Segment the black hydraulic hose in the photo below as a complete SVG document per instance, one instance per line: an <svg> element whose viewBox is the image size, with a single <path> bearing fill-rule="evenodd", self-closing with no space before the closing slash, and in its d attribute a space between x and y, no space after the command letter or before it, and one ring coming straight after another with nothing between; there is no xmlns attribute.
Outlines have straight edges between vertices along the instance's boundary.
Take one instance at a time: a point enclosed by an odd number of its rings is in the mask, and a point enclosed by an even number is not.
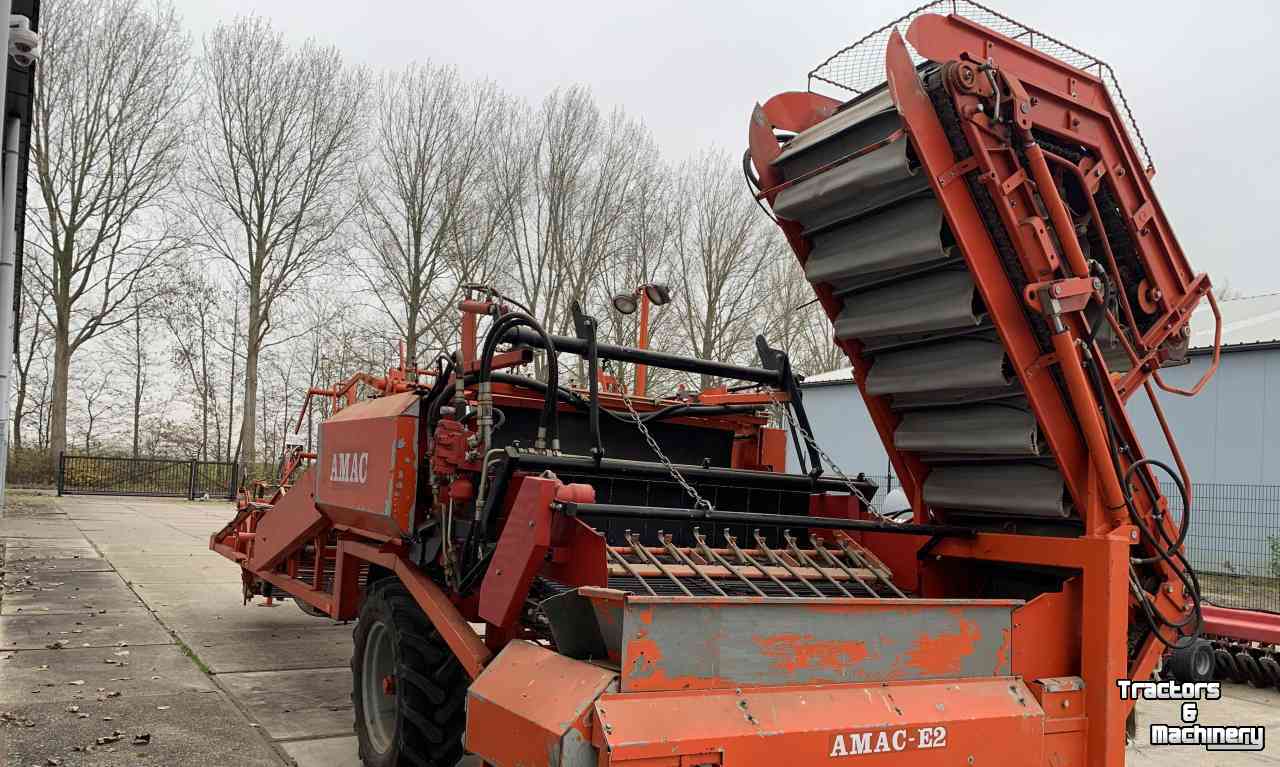
<svg viewBox="0 0 1280 767"><path fill-rule="evenodd" d="M662 420L681 415L696 417L756 413L759 407L752 405L700 405L696 403L676 403L650 412L640 414L640 419L645 422ZM491 373L491 381L525 387L545 394L547 390L546 384L535 379L504 373ZM568 388L559 387L557 391L557 399L580 410L588 410L590 406L589 402ZM629 413L601 408L602 412L623 423L634 423Z"/></svg>
<svg viewBox="0 0 1280 767"><path fill-rule="evenodd" d="M1179 532L1176 540L1171 541L1171 549L1176 549L1184 543L1189 530L1190 506L1188 492L1179 474L1164 462L1151 458L1144 458L1130 465L1123 475L1123 480L1126 485L1136 470L1147 465L1154 466L1167 474L1178 489L1183 505L1183 512L1179 527Z"/></svg>
<svg viewBox="0 0 1280 767"><path fill-rule="evenodd" d="M1153 633L1160 642L1171 649L1176 649L1198 636L1203 626L1199 581L1193 569L1179 548L1189 527L1190 509L1187 491L1180 478L1165 464L1154 459L1142 459L1134 463L1127 472L1121 473L1120 449L1123 442L1107 399L1101 378L1101 362L1096 357L1085 362L1106 426L1113 465L1120 483L1131 520L1157 556L1144 558L1130 558L1131 584L1134 588L1140 605ZM1153 465L1161 468L1173 478L1179 490L1184 506L1182 526L1177 543L1169 539L1162 524L1157 526L1160 536L1164 538L1168 548L1163 547L1138 513L1134 504L1129 482L1136 469L1146 465ZM1192 603L1192 610L1181 620L1169 621L1155 609L1133 570L1134 565L1149 564L1161 560L1177 575ZM1172 644L1160 634L1160 624L1184 635ZM1158 495L1147 472L1142 472L1140 476L1150 498L1154 501ZM1194 623L1190 633L1182 631L1185 627ZM1092 343L1088 348L1092 354L1094 348Z"/></svg>
<svg viewBox="0 0 1280 767"><path fill-rule="evenodd" d="M492 371L492 359L498 345L507 331L516 327L524 326L529 328L540 336L547 354L546 365L547 388L539 423L539 435L546 435L547 444L554 448L558 443L558 413L553 392L558 390L558 356L555 343L539 322L531 316L522 312L509 312L494 322L486 336L480 360L478 383L482 385L491 379Z"/></svg>

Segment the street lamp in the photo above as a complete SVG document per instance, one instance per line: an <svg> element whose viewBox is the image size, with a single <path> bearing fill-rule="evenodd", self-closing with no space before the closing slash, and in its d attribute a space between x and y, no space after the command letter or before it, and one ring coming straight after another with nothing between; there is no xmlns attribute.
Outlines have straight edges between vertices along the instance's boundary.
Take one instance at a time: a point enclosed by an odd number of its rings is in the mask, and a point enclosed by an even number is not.
<svg viewBox="0 0 1280 767"><path fill-rule="evenodd" d="M639 308L640 312L637 348L647 350L649 343L649 305L661 306L671 302L671 291L665 283L645 283L638 286L631 292L615 295L612 300L613 308L621 314L630 315ZM636 364L636 372L635 391L642 396L646 395L647 383L647 366L643 364Z"/></svg>

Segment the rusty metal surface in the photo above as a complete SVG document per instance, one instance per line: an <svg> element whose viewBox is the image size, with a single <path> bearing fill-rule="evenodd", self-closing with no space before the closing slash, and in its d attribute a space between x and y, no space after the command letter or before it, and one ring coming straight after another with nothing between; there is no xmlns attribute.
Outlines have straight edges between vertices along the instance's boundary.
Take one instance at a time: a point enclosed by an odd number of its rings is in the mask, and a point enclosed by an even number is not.
<svg viewBox="0 0 1280 767"><path fill-rule="evenodd" d="M583 589L603 610L613 609L601 631L607 645L618 647L623 692L949 678L989 677L1011 673L1011 612L1022 603L1008 600L812 599L741 597L630 597Z"/></svg>
<svg viewBox="0 0 1280 767"><path fill-rule="evenodd" d="M617 690L617 674L601 667L571 659L530 642L514 641L498 654L467 691L466 749L495 767L593 767L597 762L597 752L591 741L595 701L603 692Z"/></svg>
<svg viewBox="0 0 1280 767"><path fill-rule="evenodd" d="M597 741L608 750L609 765L627 764L630 760L653 759L645 764L680 765L726 764L735 767L768 767L839 763L847 756L851 765L1043 765L1043 710L1020 680L1006 677L887 685L821 685L785 688L749 688L671 693L605 694L597 701Z"/></svg>

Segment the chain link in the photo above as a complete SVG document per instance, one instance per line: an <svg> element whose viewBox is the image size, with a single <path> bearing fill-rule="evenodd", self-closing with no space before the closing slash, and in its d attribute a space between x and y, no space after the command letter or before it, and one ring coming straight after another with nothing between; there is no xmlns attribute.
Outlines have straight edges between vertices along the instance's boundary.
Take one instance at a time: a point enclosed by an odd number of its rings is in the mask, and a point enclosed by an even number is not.
<svg viewBox="0 0 1280 767"><path fill-rule="evenodd" d="M821 447L813 436L798 423L792 410L789 406L773 398L773 404L782 411L789 425L819 456L826 465L848 488L851 494L860 500L869 512L879 515L869 501L855 484Z"/></svg>
<svg viewBox="0 0 1280 767"><path fill-rule="evenodd" d="M700 495L695 487L687 481L677 467L665 454L635 409L631 400L625 391L620 389L619 394L642 435L652 450L665 465L670 474L694 502L695 507L701 506L710 511L716 511L712 503Z"/></svg>

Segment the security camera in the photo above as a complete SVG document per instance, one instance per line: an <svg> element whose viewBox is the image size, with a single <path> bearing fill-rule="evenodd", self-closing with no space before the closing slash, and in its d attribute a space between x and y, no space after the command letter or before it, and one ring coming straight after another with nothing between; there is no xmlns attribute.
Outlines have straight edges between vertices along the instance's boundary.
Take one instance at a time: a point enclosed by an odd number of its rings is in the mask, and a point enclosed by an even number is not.
<svg viewBox="0 0 1280 767"><path fill-rule="evenodd" d="M35 63L41 56L41 37L30 29L30 21L28 17L21 15L11 15L9 22L9 54L20 67L28 67Z"/></svg>

